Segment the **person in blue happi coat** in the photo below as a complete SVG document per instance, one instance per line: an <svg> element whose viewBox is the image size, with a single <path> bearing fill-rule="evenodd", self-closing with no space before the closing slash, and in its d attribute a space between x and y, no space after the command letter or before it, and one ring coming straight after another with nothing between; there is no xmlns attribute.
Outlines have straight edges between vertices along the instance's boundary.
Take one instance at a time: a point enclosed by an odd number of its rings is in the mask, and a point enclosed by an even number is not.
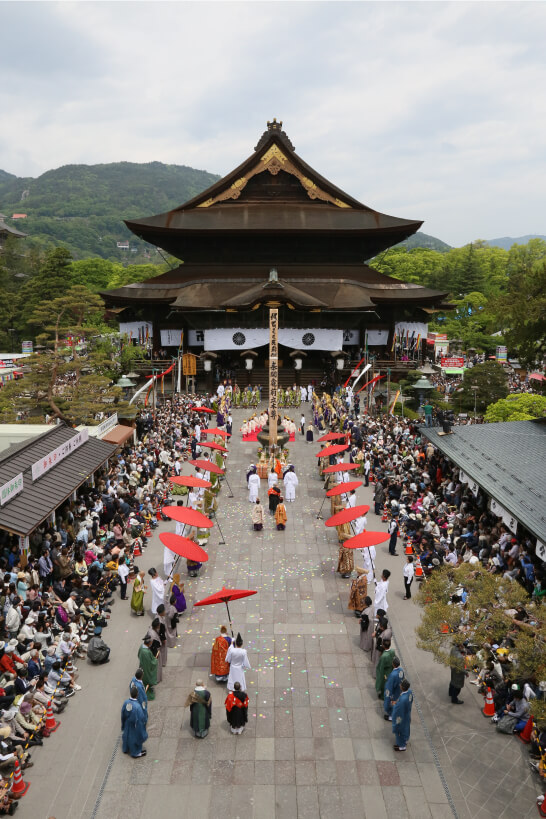
<svg viewBox="0 0 546 819"><path fill-rule="evenodd" d="M139 758L145 756L147 752L143 748L143 744L148 738L146 727L146 719L145 712L140 704L138 700L138 693L135 686L131 686L129 699L125 700L122 707L121 714L122 740L122 747L123 753L128 753L134 758Z"/></svg>
<svg viewBox="0 0 546 819"><path fill-rule="evenodd" d="M133 677L130 684L130 688L134 686L137 691L137 699L143 710L145 715L146 723L148 719L148 700L145 687L143 681L143 672L141 668L138 668Z"/></svg>
<svg viewBox="0 0 546 819"><path fill-rule="evenodd" d="M393 731L396 743L394 746L395 751L405 751L410 735L411 713L413 698L413 694L410 688L409 680L403 679L400 686L401 693L399 698L393 707L392 715Z"/></svg>
<svg viewBox="0 0 546 819"><path fill-rule="evenodd" d="M392 722L392 709L394 704L398 699L400 695L400 685L405 676L403 670L400 666L400 662L399 658L395 656L392 661L393 668L385 683L384 698L384 719Z"/></svg>

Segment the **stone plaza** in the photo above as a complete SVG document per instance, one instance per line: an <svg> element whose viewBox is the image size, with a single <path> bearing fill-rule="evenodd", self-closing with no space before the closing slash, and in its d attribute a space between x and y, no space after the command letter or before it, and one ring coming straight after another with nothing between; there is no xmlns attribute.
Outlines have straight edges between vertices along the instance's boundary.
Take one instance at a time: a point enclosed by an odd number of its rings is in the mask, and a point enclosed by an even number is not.
<svg viewBox="0 0 546 819"><path fill-rule="evenodd" d="M179 643L170 653L155 700L149 704L147 758L131 759L120 751L120 707L137 664L137 651L150 619L132 617L128 604L117 599L104 638L113 650L108 667L93 667L80 660L81 689L29 773L31 786L18 815L62 819L137 819L157 816L280 819L387 819L535 817L540 784L526 763L526 748L515 738L498 734L481 713L483 698L468 684L463 691L464 705L454 709L448 698L449 671L416 647L415 629L420 617L415 585L413 601L403 601L403 556L389 557L386 544L377 548L377 569L390 568L389 612L397 650L415 696L408 752L395 753L391 725L383 720L382 704L376 697L371 659L359 648L359 622L347 608L350 584L335 572L338 551L336 533L316 517L325 493L317 471L318 443L306 443L301 435L288 447L300 481L295 502L287 505L287 530L278 533L268 515L263 532L253 532L245 476L250 462L256 461L256 444L241 442L242 411L236 411L226 473L235 498L229 499L226 484L219 496L218 520L226 541L223 546L215 525L207 548L210 558L197 579L185 578L188 609L179 623ZM209 676L211 645L220 625L228 623L224 605L191 609L193 603L224 586L258 590L256 595L230 604L234 630L242 633L252 667L246 677L250 701L248 726L242 736L231 736L224 713L225 688ZM186 697L201 676L214 698L210 735L199 741L190 734ZM163 552L157 533L175 530L171 522L160 524L138 564L141 569L162 568ZM372 486L357 490L358 503L371 504ZM371 508L367 529L386 530ZM262 481L261 498L267 508L266 481ZM329 503L324 504L323 517L329 517ZM52 765L60 775L50 777Z"/></svg>

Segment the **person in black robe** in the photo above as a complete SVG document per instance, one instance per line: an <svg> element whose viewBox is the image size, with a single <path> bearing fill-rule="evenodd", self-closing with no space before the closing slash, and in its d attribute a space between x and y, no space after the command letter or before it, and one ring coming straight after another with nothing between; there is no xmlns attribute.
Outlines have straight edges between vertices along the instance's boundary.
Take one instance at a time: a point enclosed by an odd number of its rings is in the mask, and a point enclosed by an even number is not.
<svg viewBox="0 0 546 819"><path fill-rule="evenodd" d="M271 514L275 514L278 505L280 501L281 493L280 489L276 486L273 486L268 492L269 510Z"/></svg>
<svg viewBox="0 0 546 819"><path fill-rule="evenodd" d="M227 720L230 726L232 734L241 734L248 719L248 707L249 701L246 692L241 690L241 686L240 682L235 682L233 691L228 693L225 703Z"/></svg>

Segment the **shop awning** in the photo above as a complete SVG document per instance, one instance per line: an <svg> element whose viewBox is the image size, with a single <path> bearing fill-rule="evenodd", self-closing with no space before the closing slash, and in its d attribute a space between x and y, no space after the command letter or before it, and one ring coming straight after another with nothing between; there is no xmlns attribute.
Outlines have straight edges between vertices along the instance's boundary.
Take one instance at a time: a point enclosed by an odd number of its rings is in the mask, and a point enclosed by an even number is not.
<svg viewBox="0 0 546 819"><path fill-rule="evenodd" d="M22 536L28 535L38 526L115 453L116 445L91 437L37 479L32 481L32 466L63 445L77 434L77 430L62 424L51 428L48 432L10 447L0 454L0 488L7 484L20 474L23 473L23 490L17 495L0 507L0 528Z"/></svg>
<svg viewBox="0 0 546 819"><path fill-rule="evenodd" d="M133 437L134 429L124 425L117 425L102 437L102 440L118 446L122 445Z"/></svg>
<svg viewBox="0 0 546 819"><path fill-rule="evenodd" d="M465 371L468 368L462 367L464 368L448 368L442 369L443 374L450 375L463 375Z"/></svg>

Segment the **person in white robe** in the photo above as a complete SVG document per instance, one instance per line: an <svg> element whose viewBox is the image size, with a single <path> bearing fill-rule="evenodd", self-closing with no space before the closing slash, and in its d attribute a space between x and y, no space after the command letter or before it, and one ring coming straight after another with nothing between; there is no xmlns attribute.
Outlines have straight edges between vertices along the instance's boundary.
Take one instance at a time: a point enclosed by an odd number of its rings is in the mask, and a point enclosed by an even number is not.
<svg viewBox="0 0 546 819"><path fill-rule="evenodd" d="M255 471L250 476L248 480L249 494L249 502L250 502L255 504L259 494L260 484L260 478Z"/></svg>
<svg viewBox="0 0 546 819"><path fill-rule="evenodd" d="M353 524L354 528L355 535L362 534L365 530L367 523L367 519L365 515L362 515L356 519Z"/></svg>
<svg viewBox="0 0 546 819"><path fill-rule="evenodd" d="M307 400L307 389L305 386L301 386L300 389L300 394L301 402L306 402Z"/></svg>
<svg viewBox="0 0 546 819"><path fill-rule="evenodd" d="M270 489L278 483L278 477L276 471L273 469L269 472L268 477L268 489Z"/></svg>
<svg viewBox="0 0 546 819"><path fill-rule="evenodd" d="M151 578L150 584L152 592L152 598L151 611L154 616L157 612L158 606L164 603L164 599L165 583L158 574L155 568L151 568L147 571Z"/></svg>
<svg viewBox="0 0 546 819"><path fill-rule="evenodd" d="M376 557L376 550L374 546L367 548L361 549L362 561L362 565L367 573L368 587L371 588L374 576L374 569Z"/></svg>
<svg viewBox="0 0 546 819"><path fill-rule="evenodd" d="M201 439L201 427L199 423L195 424L194 434L197 442L199 443Z"/></svg>
<svg viewBox="0 0 546 819"><path fill-rule="evenodd" d="M199 500L199 495L198 488L195 487L190 490L188 498L188 504L191 509L196 510Z"/></svg>
<svg viewBox="0 0 546 819"><path fill-rule="evenodd" d="M387 613L388 608L387 593L388 593L390 572L389 570L384 570L381 577L381 581L376 579L375 586L374 612L377 616L378 609L381 609Z"/></svg>
<svg viewBox="0 0 546 819"><path fill-rule="evenodd" d="M246 691L245 671L251 669L246 649L243 648L243 641L239 632L235 641L231 643L226 656L226 660L230 665L230 669L227 684L228 691L233 691L236 682L240 683L242 691Z"/></svg>
<svg viewBox="0 0 546 819"><path fill-rule="evenodd" d="M288 471L284 474L285 498L286 502L294 502L296 495L296 487L298 486L299 482L293 466L290 466Z"/></svg>
<svg viewBox="0 0 546 819"><path fill-rule="evenodd" d="M354 508L356 505L356 494L355 490L353 490L347 495L343 495L346 500L345 508Z"/></svg>
<svg viewBox="0 0 546 819"><path fill-rule="evenodd" d="M164 574L166 578L169 578L174 564L176 560L177 555L165 546L164 549L163 564Z"/></svg>

